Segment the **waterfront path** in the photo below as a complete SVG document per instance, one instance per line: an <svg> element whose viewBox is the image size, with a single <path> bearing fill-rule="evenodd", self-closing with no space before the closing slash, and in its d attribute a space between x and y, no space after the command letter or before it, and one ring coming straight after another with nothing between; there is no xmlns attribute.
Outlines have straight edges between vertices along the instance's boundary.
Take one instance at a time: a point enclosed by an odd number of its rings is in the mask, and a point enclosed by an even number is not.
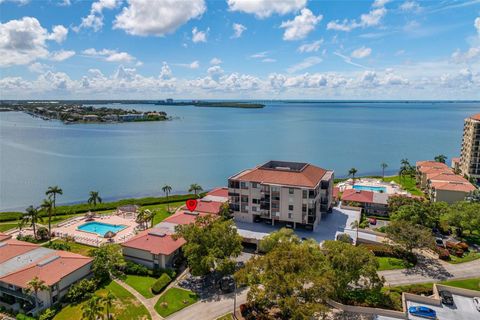
<svg viewBox="0 0 480 320"><path fill-rule="evenodd" d="M480 259L459 264L452 264L432 257L430 256L422 255L418 257L418 262L416 266L412 268L381 271L377 272L386 279L386 283L384 284L390 286L443 281L447 280L473 278L480 277Z"/></svg>

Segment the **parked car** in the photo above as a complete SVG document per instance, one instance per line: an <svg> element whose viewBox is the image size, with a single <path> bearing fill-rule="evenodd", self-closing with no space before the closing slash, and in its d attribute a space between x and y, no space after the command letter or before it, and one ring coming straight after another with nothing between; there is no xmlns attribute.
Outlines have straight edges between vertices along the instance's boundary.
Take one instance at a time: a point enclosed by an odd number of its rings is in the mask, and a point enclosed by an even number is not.
<svg viewBox="0 0 480 320"><path fill-rule="evenodd" d="M258 216L254 216L254 222L257 223L262 221L262 219Z"/></svg>
<svg viewBox="0 0 480 320"><path fill-rule="evenodd" d="M377 219L375 218L369 218L368 220L371 225L376 225L377 223Z"/></svg>
<svg viewBox="0 0 480 320"><path fill-rule="evenodd" d="M442 238L438 237L435 239L435 243L437 247L445 248L445 245Z"/></svg>
<svg viewBox="0 0 480 320"><path fill-rule="evenodd" d="M294 224L288 223L284 226L289 229L293 229L293 225Z"/></svg>
<svg viewBox="0 0 480 320"><path fill-rule="evenodd" d="M478 311L480 312L480 297L474 297L473 299L473 303L477 310Z"/></svg>
<svg viewBox="0 0 480 320"><path fill-rule="evenodd" d="M408 310L409 313L415 316L431 319L436 319L436 313L434 310L424 306L410 306Z"/></svg>
<svg viewBox="0 0 480 320"><path fill-rule="evenodd" d="M441 291L439 292L441 299L442 303L446 305L453 306L454 304L453 296L450 292L446 291Z"/></svg>

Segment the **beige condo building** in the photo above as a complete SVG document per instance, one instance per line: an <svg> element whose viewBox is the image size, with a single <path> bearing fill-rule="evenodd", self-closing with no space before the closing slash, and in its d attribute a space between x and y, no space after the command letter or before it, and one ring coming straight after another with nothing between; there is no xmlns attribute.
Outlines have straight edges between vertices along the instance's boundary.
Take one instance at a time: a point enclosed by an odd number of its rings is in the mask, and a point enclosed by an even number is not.
<svg viewBox="0 0 480 320"><path fill-rule="evenodd" d="M471 116L465 119L461 154L459 167L461 171L461 173L466 175L470 178L476 179L478 185L480 182L480 113Z"/></svg>
<svg viewBox="0 0 480 320"><path fill-rule="evenodd" d="M334 172L306 163L279 161L270 161L255 168L242 171L228 179L229 196L230 206L236 220L246 222L257 222L264 221L273 225L286 225L295 228L299 227L311 230L316 228L320 221L323 214L332 209L333 184Z"/></svg>

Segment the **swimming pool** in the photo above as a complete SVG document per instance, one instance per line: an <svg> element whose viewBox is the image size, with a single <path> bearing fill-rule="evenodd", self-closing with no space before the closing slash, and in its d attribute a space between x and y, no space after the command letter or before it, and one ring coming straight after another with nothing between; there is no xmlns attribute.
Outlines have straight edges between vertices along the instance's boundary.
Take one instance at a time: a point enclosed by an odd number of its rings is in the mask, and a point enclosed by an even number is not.
<svg viewBox="0 0 480 320"><path fill-rule="evenodd" d="M385 193L386 191L386 187L367 186L361 185L354 185L353 188L357 190L361 190L377 192Z"/></svg>
<svg viewBox="0 0 480 320"><path fill-rule="evenodd" d="M108 231L112 231L112 232L116 233L126 228L128 226L122 225L116 225L99 222L89 222L78 226L78 230L86 232L95 233L103 237Z"/></svg>

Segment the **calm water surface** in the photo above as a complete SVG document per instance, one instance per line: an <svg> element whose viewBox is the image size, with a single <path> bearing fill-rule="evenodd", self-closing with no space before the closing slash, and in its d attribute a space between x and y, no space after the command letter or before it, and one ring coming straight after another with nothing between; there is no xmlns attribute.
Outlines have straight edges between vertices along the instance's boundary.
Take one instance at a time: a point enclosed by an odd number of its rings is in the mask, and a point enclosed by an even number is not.
<svg viewBox="0 0 480 320"><path fill-rule="evenodd" d="M192 183L199 183L206 189L225 184L228 177L245 168L251 167L271 159L305 161L334 170L337 176L345 176L350 167L356 167L360 174L375 174L381 172L380 163L387 162L391 173L398 169L401 157L413 161L431 158L441 152L450 158L460 153L464 117L480 111L480 103L269 103L264 109L203 108L184 106L125 105L123 106L142 110L163 110L179 119L163 122L65 125L59 122L40 120L18 112L0 113L0 209L22 208L31 204L39 204L44 197L44 192L49 185L60 185L65 193L58 201L64 203L87 201L89 190L98 190L105 200L131 196L159 195L161 186L169 183L176 192L183 192Z"/></svg>

